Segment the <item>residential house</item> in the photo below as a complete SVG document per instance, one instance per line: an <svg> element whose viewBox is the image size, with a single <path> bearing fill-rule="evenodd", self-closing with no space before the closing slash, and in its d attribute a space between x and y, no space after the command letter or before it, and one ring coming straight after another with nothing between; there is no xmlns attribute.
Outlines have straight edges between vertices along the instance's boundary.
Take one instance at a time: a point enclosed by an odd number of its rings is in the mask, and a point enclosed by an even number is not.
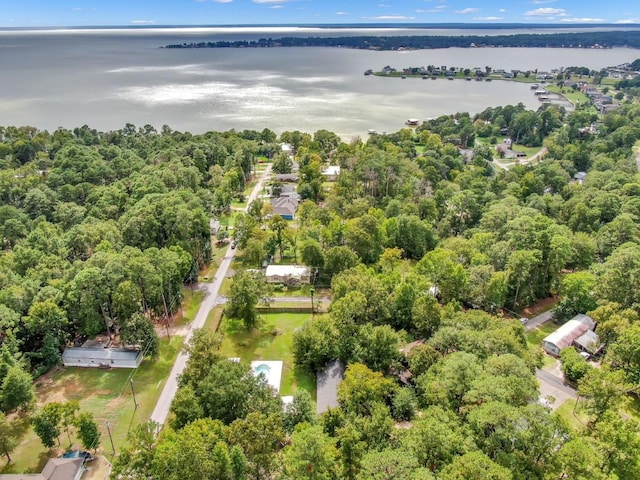
<svg viewBox="0 0 640 480"><path fill-rule="evenodd" d="M309 284L311 281L311 270L309 267L296 265L268 265L265 271L266 283L280 283L288 285L292 285Z"/></svg>
<svg viewBox="0 0 640 480"><path fill-rule="evenodd" d="M583 171L581 171L574 174L574 177L575 181L581 185L583 184L584 180L587 176L587 173Z"/></svg>
<svg viewBox="0 0 640 480"><path fill-rule="evenodd" d="M62 356L63 365L69 367L87 367L110 368L137 368L143 360L142 351L135 349L110 348L98 347L67 347Z"/></svg>
<svg viewBox="0 0 640 480"><path fill-rule="evenodd" d="M219 220L214 219L210 219L210 229L211 235L216 235L219 231L221 227L221 224Z"/></svg>
<svg viewBox="0 0 640 480"><path fill-rule="evenodd" d="M549 354L555 356L559 356L562 349L571 346L575 340L582 336L587 332L595 330L596 323L592 318L584 314L578 314L549 335L543 339L542 345L544 350Z"/></svg>
<svg viewBox="0 0 640 480"><path fill-rule="evenodd" d="M288 220L294 220L297 207L299 203L299 198L294 196L281 196L276 198L272 198L270 202L273 208L273 215L280 215L283 219Z"/></svg>
<svg viewBox="0 0 640 480"><path fill-rule="evenodd" d="M322 175L324 176L327 181L336 181L339 175L341 170L340 166L339 166L332 165L327 167L322 171Z"/></svg>
<svg viewBox="0 0 640 480"><path fill-rule="evenodd" d="M79 480L86 469L84 468L85 459L81 458L56 458L48 460L40 474L0 474L0 480Z"/></svg>

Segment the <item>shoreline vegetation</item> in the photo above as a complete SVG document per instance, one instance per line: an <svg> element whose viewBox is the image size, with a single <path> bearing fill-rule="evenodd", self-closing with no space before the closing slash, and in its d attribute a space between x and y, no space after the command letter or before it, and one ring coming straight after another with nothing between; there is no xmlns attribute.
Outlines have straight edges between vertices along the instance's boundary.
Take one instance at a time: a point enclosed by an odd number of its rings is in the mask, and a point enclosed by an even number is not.
<svg viewBox="0 0 640 480"><path fill-rule="evenodd" d="M196 42L166 45L160 48L174 49L209 48L263 48L286 47L336 47L371 50L414 50L427 49L458 48L567 48L604 49L618 47L640 48L640 31L601 31L596 32L529 34L497 35L493 36L483 35L431 36L359 36L327 37L309 36L305 37L291 36L279 38L262 38L258 40L248 40Z"/></svg>

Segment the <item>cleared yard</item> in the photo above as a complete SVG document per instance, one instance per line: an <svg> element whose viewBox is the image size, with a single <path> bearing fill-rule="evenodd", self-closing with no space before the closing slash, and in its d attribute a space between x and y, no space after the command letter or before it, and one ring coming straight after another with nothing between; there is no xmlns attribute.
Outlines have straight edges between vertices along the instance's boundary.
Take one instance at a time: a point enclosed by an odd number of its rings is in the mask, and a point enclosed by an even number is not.
<svg viewBox="0 0 640 480"><path fill-rule="evenodd" d="M36 382L37 396L40 402L64 402L74 400L79 402L81 412L91 412L101 431L101 451L111 459L111 447L105 424L109 420L116 452L124 444L129 429L137 424L148 420L183 342L184 337L172 336L170 342L165 338L161 339L159 357L155 360L145 360L135 372L130 369L105 370L89 368L59 368L41 377ZM13 462L2 469L2 473L40 472L48 458L60 455L69 444L65 432L60 435L62 447L51 451L43 447L39 439L25 420L21 442L12 455ZM135 410L129 378L132 374L133 384L138 406Z"/></svg>
<svg viewBox="0 0 640 480"><path fill-rule="evenodd" d="M246 330L242 322L236 319L224 318L221 327L224 338L221 348L222 354L226 357L239 357L244 362L248 363L254 360L282 360L284 364L280 391L280 395L292 395L299 388L304 389L315 395L315 379L309 376L295 368L291 349L294 331L312 318L310 314L277 313L279 314L261 314L259 326L250 332Z"/></svg>

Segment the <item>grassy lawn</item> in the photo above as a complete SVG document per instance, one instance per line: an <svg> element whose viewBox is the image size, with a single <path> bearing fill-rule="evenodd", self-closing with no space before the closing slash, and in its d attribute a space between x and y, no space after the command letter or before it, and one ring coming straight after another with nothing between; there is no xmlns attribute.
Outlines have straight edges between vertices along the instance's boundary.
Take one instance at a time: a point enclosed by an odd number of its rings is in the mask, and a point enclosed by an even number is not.
<svg viewBox="0 0 640 480"><path fill-rule="evenodd" d="M105 423L109 420L116 452L122 447L126 440L127 434L131 427L148 420L183 342L183 337L172 336L170 343L165 337L160 340L160 352L156 360L145 360L137 370L123 369L106 370L86 368L60 368L36 380L37 397L41 402L61 402L76 400L80 403L80 411L92 413L101 431L101 444L106 454L110 457L111 449ZM65 433L61 435L63 449L50 452L43 445L30 427L25 429L19 445L12 454L13 462L2 470L3 473L28 472L39 472L49 457L59 455L68 443ZM130 379L132 377L138 408L135 408L131 391Z"/></svg>
<svg viewBox="0 0 640 480"><path fill-rule="evenodd" d="M527 342L530 347L541 347L543 339L558 328L557 324L551 320L530 331L526 332L525 337L526 335Z"/></svg>
<svg viewBox="0 0 640 480"><path fill-rule="evenodd" d="M182 311L184 315L180 315L173 321L173 326L180 326L185 325L193 321L205 295L205 292L189 288L190 287L183 287L183 298Z"/></svg>
<svg viewBox="0 0 640 480"><path fill-rule="evenodd" d="M215 332L218 328L223 315L224 309L224 305L217 305L210 311L204 325L204 328L210 329Z"/></svg>
<svg viewBox="0 0 640 480"><path fill-rule="evenodd" d="M245 329L241 321L224 317L221 327L224 337L221 348L222 354L226 357L240 357L244 363L256 360L280 360L284 361L280 395L293 395L298 388L303 388L315 395L315 379L297 370L294 366L293 358L291 350L294 330L300 327L311 318L311 314L278 313L280 314L262 314L258 328L250 332Z"/></svg>
<svg viewBox="0 0 640 480"><path fill-rule="evenodd" d="M579 404L576 408L576 400L572 399L568 399L556 410L556 414L563 419L576 434L584 429L588 421L588 416L582 412Z"/></svg>

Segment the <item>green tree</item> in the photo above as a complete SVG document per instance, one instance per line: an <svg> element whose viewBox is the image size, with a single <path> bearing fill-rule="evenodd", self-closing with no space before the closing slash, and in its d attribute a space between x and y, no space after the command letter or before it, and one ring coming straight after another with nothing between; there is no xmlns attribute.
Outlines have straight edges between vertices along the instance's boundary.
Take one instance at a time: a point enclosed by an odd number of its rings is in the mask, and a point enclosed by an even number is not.
<svg viewBox="0 0 640 480"><path fill-rule="evenodd" d="M397 391L393 399L392 409L393 417L400 421L410 421L414 418L417 408L417 404L418 404L415 392L411 387L405 387L397 390Z"/></svg>
<svg viewBox="0 0 640 480"><path fill-rule="evenodd" d="M249 272L237 272L233 277L229 295L229 300L226 309L226 314L233 318L238 318L242 320L248 331L256 326L258 319L258 315L257 306L259 302L266 303L270 303L270 291L264 277L260 277Z"/></svg>
<svg viewBox="0 0 640 480"><path fill-rule="evenodd" d="M4 413L0 412L0 451L6 456L9 463L12 461L10 454L14 450L18 443L15 435L13 426L7 418Z"/></svg>
<svg viewBox="0 0 640 480"><path fill-rule="evenodd" d="M348 412L352 412L360 414L369 414L372 407L375 402L385 402L392 396L394 389L394 384L390 379L383 377L382 373L372 371L364 365L359 363L348 365L344 378L338 388L338 400L342 408Z"/></svg>
<svg viewBox="0 0 640 480"><path fill-rule="evenodd" d="M291 444L283 451L284 467L285 476L294 479L333 480L339 478L337 470L337 450L335 446L335 440L325 434L320 426L313 426L305 428L297 429L291 437Z"/></svg>
<svg viewBox="0 0 640 480"><path fill-rule="evenodd" d="M416 458L410 455L404 450L388 448L381 451L373 451L366 454L362 461L362 467L356 478L358 480L430 480L434 478L431 473L427 469L421 468Z"/></svg>
<svg viewBox="0 0 640 480"><path fill-rule="evenodd" d="M175 431L179 430L188 424L204 416L204 412L194 391L190 385L184 385L179 388L172 402L170 410L173 415L169 422L171 426Z"/></svg>
<svg viewBox="0 0 640 480"><path fill-rule="evenodd" d="M8 368L5 376L2 382L2 387L0 390L1 405L4 412L9 412L19 408L23 410L30 409L35 399L35 393L31 376L18 365L13 365Z"/></svg>
<svg viewBox="0 0 640 480"><path fill-rule="evenodd" d="M61 416L60 404L56 403L50 403L34 413L30 418L30 422L35 432L41 440L42 444L46 447L51 448L54 446L56 438L58 441L58 445L60 432L59 427Z"/></svg>
<svg viewBox="0 0 640 480"><path fill-rule="evenodd" d="M125 345L136 346L143 352L145 356L155 357L159 349L159 340L154 328L153 323L147 318L141 314L136 313L127 320L121 322L120 331L121 342Z"/></svg>
<svg viewBox="0 0 640 480"><path fill-rule="evenodd" d="M286 405L283 420L283 426L286 432L291 433L298 424L305 423L310 425L315 423L316 419L315 407L311 396L308 391L299 388L295 393L291 402Z"/></svg>
<svg viewBox="0 0 640 480"><path fill-rule="evenodd" d="M560 357L562 365L561 368L567 380L574 383L579 382L587 373L591 368L585 358L578 353L573 347L568 347L561 350Z"/></svg>
<svg viewBox="0 0 640 480"><path fill-rule="evenodd" d="M413 426L401 440L401 446L417 460L418 464L432 471L439 471L456 457L474 449L474 445L472 439L468 437L458 417L452 412L437 406L427 407L419 419L415 420Z"/></svg>
<svg viewBox="0 0 640 480"><path fill-rule="evenodd" d="M597 307L594 291L597 281L596 276L589 272L583 271L567 274L562 280L560 290L560 300L555 309L555 316L561 321L567 320L574 317L576 314L589 312Z"/></svg>
<svg viewBox="0 0 640 480"><path fill-rule="evenodd" d="M96 422L93 417L93 415L87 412L82 412L75 420L75 424L77 428L79 438L84 448L89 449L97 450L100 444L100 433Z"/></svg>
<svg viewBox="0 0 640 480"><path fill-rule="evenodd" d="M479 480L511 480L513 477L509 470L501 466L494 462L481 452L470 452L456 458L442 470L439 478L443 480L466 480L471 478Z"/></svg>
<svg viewBox="0 0 640 480"><path fill-rule="evenodd" d="M593 423L597 423L604 414L609 411L615 411L625 400L630 387L624 380L624 372L620 371L614 371L604 368L591 368L578 383L578 392L580 396L584 398L584 409L593 416Z"/></svg>
<svg viewBox="0 0 640 480"><path fill-rule="evenodd" d="M281 415L275 414L266 415L260 412L251 412L244 418L238 418L229 426L227 437L230 444L240 447L243 451L250 466L249 471L251 478L258 480L271 478L276 468L276 453L282 448L284 437Z"/></svg>

